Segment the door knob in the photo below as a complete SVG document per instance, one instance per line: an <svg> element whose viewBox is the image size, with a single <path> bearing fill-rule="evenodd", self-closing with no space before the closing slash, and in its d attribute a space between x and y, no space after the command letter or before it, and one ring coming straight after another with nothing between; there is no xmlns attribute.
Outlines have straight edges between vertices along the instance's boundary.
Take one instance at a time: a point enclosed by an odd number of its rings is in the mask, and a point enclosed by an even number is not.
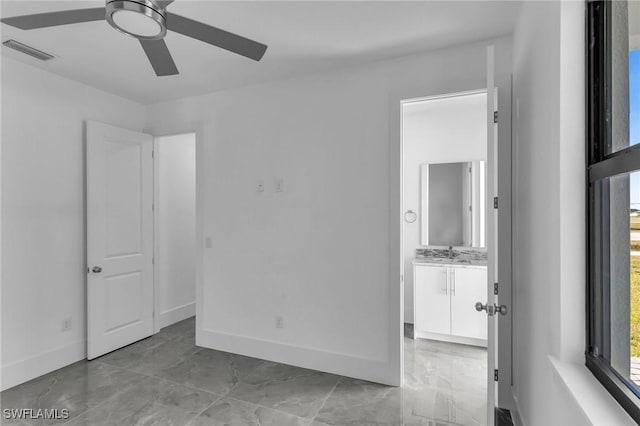
<svg viewBox="0 0 640 426"><path fill-rule="evenodd" d="M93 274L94 273L98 273L102 272L102 268L98 266L94 266L92 269Z"/></svg>
<svg viewBox="0 0 640 426"><path fill-rule="evenodd" d="M503 316L507 314L507 309L506 305L494 305L495 307L495 311Z"/></svg>
<svg viewBox="0 0 640 426"><path fill-rule="evenodd" d="M484 309L487 313L487 315L492 316L498 313L502 315L506 315L507 313L507 309L506 305L496 305L482 304L481 302L477 302L475 305L475 309L479 312L483 311Z"/></svg>

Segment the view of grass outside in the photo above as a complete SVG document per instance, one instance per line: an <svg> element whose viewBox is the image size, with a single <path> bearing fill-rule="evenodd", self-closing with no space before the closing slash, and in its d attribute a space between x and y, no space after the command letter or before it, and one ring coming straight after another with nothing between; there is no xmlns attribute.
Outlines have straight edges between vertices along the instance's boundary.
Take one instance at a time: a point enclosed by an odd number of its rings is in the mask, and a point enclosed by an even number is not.
<svg viewBox="0 0 640 426"><path fill-rule="evenodd" d="M640 357L640 240L634 240L639 236L640 230L640 216L634 216L640 213L632 209L630 219L631 244L630 251L630 323L630 349L632 357Z"/></svg>
<svg viewBox="0 0 640 426"><path fill-rule="evenodd" d="M634 240L634 234L637 235L640 231L640 216L630 216L631 243L630 252L631 250L630 265L630 325L631 343L630 348L632 357L640 357L640 240Z"/></svg>
<svg viewBox="0 0 640 426"><path fill-rule="evenodd" d="M630 264L630 332L631 343L630 347L631 357L640 357L640 203L640 173L631 173L630 199L632 208L630 212L631 251ZM630 145L640 144L640 51L637 47L629 52L629 138ZM632 360L632 368L637 361Z"/></svg>
<svg viewBox="0 0 640 426"><path fill-rule="evenodd" d="M631 266L631 281L630 296L631 300L630 313L631 324L630 328L631 340L631 357L640 357L640 255L632 255L630 264Z"/></svg>

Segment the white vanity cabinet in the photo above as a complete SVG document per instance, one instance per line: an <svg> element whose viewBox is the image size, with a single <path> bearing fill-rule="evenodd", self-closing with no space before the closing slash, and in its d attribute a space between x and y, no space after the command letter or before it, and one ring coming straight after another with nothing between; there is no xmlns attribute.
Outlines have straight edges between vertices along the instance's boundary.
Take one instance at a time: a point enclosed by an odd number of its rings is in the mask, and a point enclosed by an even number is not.
<svg viewBox="0 0 640 426"><path fill-rule="evenodd" d="M487 321L486 314L477 312L474 306L476 302L480 301L484 302L487 296L487 271L486 266L458 265L439 265L414 263L414 307L415 317L414 332L416 337L420 337L482 346L486 346L487 332Z"/></svg>

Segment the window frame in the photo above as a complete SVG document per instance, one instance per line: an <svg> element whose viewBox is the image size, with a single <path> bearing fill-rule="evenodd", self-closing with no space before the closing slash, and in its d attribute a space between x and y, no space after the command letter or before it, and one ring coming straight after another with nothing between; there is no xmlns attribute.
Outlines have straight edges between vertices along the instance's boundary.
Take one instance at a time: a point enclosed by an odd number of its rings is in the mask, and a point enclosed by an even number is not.
<svg viewBox="0 0 640 426"><path fill-rule="evenodd" d="M587 249L586 256L587 272L586 319L586 333L585 362L587 367L635 421L640 423L640 390L629 385L627 380L612 368L609 362L602 354L610 354L610 319L609 312L608 283L599 288L597 284L597 267L601 270L608 267L609 254L601 256L602 248L596 244L596 208L605 213L609 208L609 201L605 195L597 204L594 183L602 179L624 173L640 170L640 143L607 155L607 146L611 146L612 133L609 119L611 114L611 39L610 35L611 19L611 4L609 0L587 0L586 7L586 101L587 130L586 147L586 203ZM602 348L597 347L597 342L602 342Z"/></svg>

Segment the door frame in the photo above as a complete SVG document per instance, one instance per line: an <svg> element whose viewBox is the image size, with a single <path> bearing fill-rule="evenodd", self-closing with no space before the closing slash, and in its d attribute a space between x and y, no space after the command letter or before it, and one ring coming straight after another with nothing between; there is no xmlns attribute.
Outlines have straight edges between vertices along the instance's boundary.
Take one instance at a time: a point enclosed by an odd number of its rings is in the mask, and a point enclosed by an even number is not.
<svg viewBox="0 0 640 426"><path fill-rule="evenodd" d="M154 157L153 161L154 171L154 205L158 199L158 158L155 154L157 143L156 139L161 137L188 134L195 134L195 228L196 259L195 265L196 325L196 343L197 345L201 321L203 289L203 261L204 251L203 230L204 226L203 215L203 200L204 186L202 156L204 148L203 128L201 122L188 122L183 124L152 128L145 128L143 132L152 135L154 139ZM160 329L159 280L159 262L154 262L154 333L158 333ZM154 212L154 257L158 257L159 244L157 239L159 223L157 219L158 210L156 205Z"/></svg>
<svg viewBox="0 0 640 426"><path fill-rule="evenodd" d="M153 138L153 203L154 207L153 212L153 256L154 260L153 265L154 313L153 318L154 330L154 334L158 333L162 328L160 318L162 313L161 311L159 291L160 279L160 244L158 236L160 235L159 204L160 181L159 168L159 146L158 139L164 137L187 135L194 135L195 140L196 158L196 180L195 184L196 212L196 239L193 244L196 244L196 257L200 259L198 239L198 209L198 181L197 177L198 169L197 159L198 143L198 135L196 131L187 131L185 132L171 132L167 134L158 135L149 133ZM197 270L196 272L196 304L197 306ZM196 261L196 271L198 262Z"/></svg>
<svg viewBox="0 0 640 426"><path fill-rule="evenodd" d="M403 196L403 148L402 125L402 102L408 100L434 98L472 92L487 91L485 75L478 78L464 79L432 88L427 84L421 86L407 87L392 92L389 96L389 141L389 280L390 286L389 309L389 358L392 376L395 383L402 384L404 372L404 285ZM496 396L496 405L511 410L515 408L512 391L513 381L512 367L513 345L512 329L514 298L512 294L512 252L511 214L507 214L509 221L502 221L502 226L508 227L509 239L504 243L501 237L501 245L509 255L508 259L502 262L498 273L501 300L506 301L509 312L504 321L497 321L500 338L497 354L500 361L500 379ZM497 89L499 109L498 139L509 141L508 148L499 150L498 162L510 166L498 168L498 181L505 190L505 195L501 193L502 205L507 206L511 213L512 184L512 132L511 117L512 73L504 74L496 70L494 84ZM487 156L487 173L489 158ZM487 205L487 213L491 211Z"/></svg>

